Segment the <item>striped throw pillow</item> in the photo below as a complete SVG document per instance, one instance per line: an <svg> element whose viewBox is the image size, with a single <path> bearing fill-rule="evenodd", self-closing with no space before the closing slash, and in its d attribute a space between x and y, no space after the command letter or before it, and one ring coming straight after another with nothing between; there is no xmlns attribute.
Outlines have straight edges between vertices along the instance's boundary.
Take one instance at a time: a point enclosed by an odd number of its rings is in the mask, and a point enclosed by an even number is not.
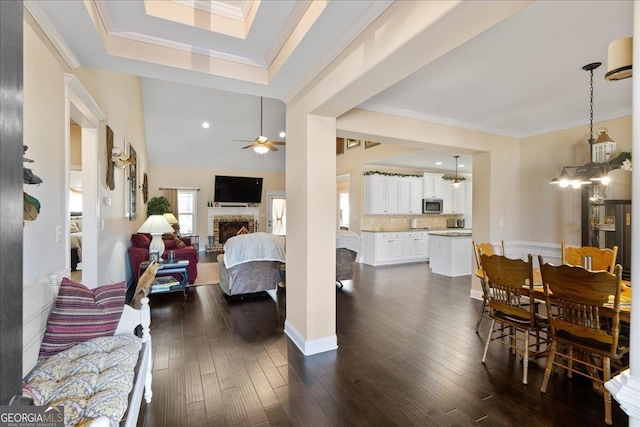
<svg viewBox="0 0 640 427"><path fill-rule="evenodd" d="M113 335L118 325L125 302L125 283L121 282L90 289L83 285L64 278L61 285L54 307L47 321L47 327L40 350L39 358L47 358L76 344L93 338Z"/></svg>

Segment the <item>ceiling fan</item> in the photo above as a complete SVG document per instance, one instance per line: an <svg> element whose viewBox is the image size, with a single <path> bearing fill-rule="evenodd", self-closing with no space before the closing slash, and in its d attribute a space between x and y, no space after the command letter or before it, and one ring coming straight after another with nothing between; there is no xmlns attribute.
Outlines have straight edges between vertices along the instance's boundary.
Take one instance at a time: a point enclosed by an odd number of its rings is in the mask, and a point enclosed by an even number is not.
<svg viewBox="0 0 640 427"><path fill-rule="evenodd" d="M248 140L235 140L233 141L251 142L253 143L242 148L242 149L253 148L256 153L261 154L265 154L269 151L279 151L274 145L285 145L285 141L274 141L270 139L263 135L262 129L263 123L263 97L260 97L260 135L252 141Z"/></svg>

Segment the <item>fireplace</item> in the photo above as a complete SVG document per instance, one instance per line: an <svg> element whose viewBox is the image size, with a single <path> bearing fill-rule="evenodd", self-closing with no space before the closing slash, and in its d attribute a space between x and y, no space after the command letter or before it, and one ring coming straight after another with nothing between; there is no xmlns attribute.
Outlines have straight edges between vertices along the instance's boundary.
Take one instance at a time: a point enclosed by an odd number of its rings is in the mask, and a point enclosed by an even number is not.
<svg viewBox="0 0 640 427"><path fill-rule="evenodd" d="M219 221L219 242L222 246L230 237L236 236L241 229L244 228L249 231L249 221L237 221Z"/></svg>
<svg viewBox="0 0 640 427"><path fill-rule="evenodd" d="M244 227L251 233L255 232L255 221L253 217L237 215L233 215L229 216L217 216L213 217L213 226L214 246L215 250L222 250L225 242L229 238L234 236Z"/></svg>
<svg viewBox="0 0 640 427"><path fill-rule="evenodd" d="M244 225L250 233L259 231L259 226L260 208L257 206L230 207L227 206L223 207L208 207L208 224L207 228L208 234L208 244L204 246L207 252L221 252L225 241L230 237L237 234L238 229L239 231ZM225 235L221 237L221 224L229 223L227 226L222 228Z"/></svg>

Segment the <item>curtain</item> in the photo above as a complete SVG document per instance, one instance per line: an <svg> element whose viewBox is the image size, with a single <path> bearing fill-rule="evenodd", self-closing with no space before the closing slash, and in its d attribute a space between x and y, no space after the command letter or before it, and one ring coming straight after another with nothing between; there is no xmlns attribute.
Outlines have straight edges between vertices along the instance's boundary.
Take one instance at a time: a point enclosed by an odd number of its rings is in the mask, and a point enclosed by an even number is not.
<svg viewBox="0 0 640 427"><path fill-rule="evenodd" d="M286 199L282 198L276 199L275 197L272 202L272 208L273 210L272 214L273 222L272 233L278 235L286 235Z"/></svg>
<svg viewBox="0 0 640 427"><path fill-rule="evenodd" d="M168 200L170 204L170 208L175 217L178 218L178 190L176 189L164 189L163 194Z"/></svg>

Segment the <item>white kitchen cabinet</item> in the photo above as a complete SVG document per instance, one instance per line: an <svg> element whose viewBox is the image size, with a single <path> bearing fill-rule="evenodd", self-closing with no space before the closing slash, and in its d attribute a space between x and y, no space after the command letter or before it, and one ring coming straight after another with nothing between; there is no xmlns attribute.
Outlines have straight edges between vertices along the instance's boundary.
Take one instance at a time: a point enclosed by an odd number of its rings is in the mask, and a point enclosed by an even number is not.
<svg viewBox="0 0 640 427"><path fill-rule="evenodd" d="M461 213L461 214L465 212L465 189L466 191L465 181L457 187L452 185L453 200L452 205L452 209L453 213Z"/></svg>
<svg viewBox="0 0 640 427"><path fill-rule="evenodd" d="M416 177L409 178L410 182L410 209L409 213L414 214L422 214L423 183L423 179Z"/></svg>
<svg viewBox="0 0 640 427"><path fill-rule="evenodd" d="M421 178L417 177L399 177L398 192L398 213L405 214L422 214L423 183Z"/></svg>
<svg viewBox="0 0 640 427"><path fill-rule="evenodd" d="M397 214L399 205L399 178L390 176L378 175L367 175L365 179L366 190L365 211L366 214Z"/></svg>
<svg viewBox="0 0 640 427"><path fill-rule="evenodd" d="M362 235L363 251L362 262L373 266L427 261L428 253L428 231L402 232L369 232L363 231Z"/></svg>
<svg viewBox="0 0 640 427"><path fill-rule="evenodd" d="M423 198L442 198L442 192L443 188L442 183L442 174L430 173L423 173Z"/></svg>
<svg viewBox="0 0 640 427"><path fill-rule="evenodd" d="M411 212L411 181L407 178L403 177L398 179L398 213L407 214Z"/></svg>
<svg viewBox="0 0 640 427"><path fill-rule="evenodd" d="M453 190L452 181L446 180L441 180L442 186L442 194L443 206L442 213L446 213L450 214L453 213Z"/></svg>

